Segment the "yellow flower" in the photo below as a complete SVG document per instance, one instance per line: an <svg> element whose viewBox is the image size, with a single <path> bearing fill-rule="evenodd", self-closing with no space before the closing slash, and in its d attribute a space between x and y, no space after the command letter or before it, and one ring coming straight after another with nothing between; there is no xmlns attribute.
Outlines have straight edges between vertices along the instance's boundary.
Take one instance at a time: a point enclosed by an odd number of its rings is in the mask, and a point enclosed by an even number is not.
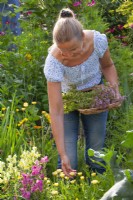
<svg viewBox="0 0 133 200"><path fill-rule="evenodd" d="M20 111L18 110L20 109L16 109L16 112Z"/></svg>
<svg viewBox="0 0 133 200"><path fill-rule="evenodd" d="M51 183L50 182L50 180L47 180L47 184Z"/></svg>
<svg viewBox="0 0 133 200"><path fill-rule="evenodd" d="M7 109L4 107L3 106L2 111L5 111Z"/></svg>
<svg viewBox="0 0 133 200"><path fill-rule="evenodd" d="M54 183L53 185L57 187L59 184L60 183Z"/></svg>
<svg viewBox="0 0 133 200"><path fill-rule="evenodd" d="M83 180L85 179L84 176L81 176L80 179Z"/></svg>
<svg viewBox="0 0 133 200"><path fill-rule="evenodd" d="M94 185L99 183L99 181L97 180L92 180L91 183L94 184Z"/></svg>
<svg viewBox="0 0 133 200"><path fill-rule="evenodd" d="M46 177L44 177L44 180L47 181L49 179Z"/></svg>
<svg viewBox="0 0 133 200"><path fill-rule="evenodd" d="M77 197L75 200L79 200Z"/></svg>
<svg viewBox="0 0 133 200"><path fill-rule="evenodd" d="M58 195L58 191L54 190L50 192L52 193L50 194L54 195Z"/></svg>
<svg viewBox="0 0 133 200"><path fill-rule="evenodd" d="M50 116L46 111L42 111L42 115L43 113L46 119L47 119L50 124L51 122Z"/></svg>
<svg viewBox="0 0 133 200"><path fill-rule="evenodd" d="M22 111L25 111L26 108L21 108Z"/></svg>
<svg viewBox="0 0 133 200"><path fill-rule="evenodd" d="M69 177L67 176L63 177L67 180L69 180Z"/></svg>
<svg viewBox="0 0 133 200"><path fill-rule="evenodd" d="M94 173L91 173L92 178L93 177L96 176L96 173L92 172Z"/></svg>
<svg viewBox="0 0 133 200"><path fill-rule="evenodd" d="M24 107L28 107L28 103L26 101L23 105Z"/></svg>
<svg viewBox="0 0 133 200"><path fill-rule="evenodd" d="M69 175L71 176L75 176L77 174L74 172L70 172Z"/></svg>
<svg viewBox="0 0 133 200"><path fill-rule="evenodd" d="M62 171L60 174L61 179L62 178L66 177L65 176L65 175Z"/></svg>
<svg viewBox="0 0 133 200"><path fill-rule="evenodd" d="M18 176L19 181L21 178L22 180L22 176Z"/></svg>
<svg viewBox="0 0 133 200"><path fill-rule="evenodd" d="M58 172L57 174L57 171L56 171L52 172L53 177L54 176L57 176Z"/></svg>
<svg viewBox="0 0 133 200"><path fill-rule="evenodd" d="M32 55L28 53L25 55L26 60L29 61L32 59Z"/></svg>
<svg viewBox="0 0 133 200"><path fill-rule="evenodd" d="M4 117L6 115L2 114L1 113L1 117Z"/></svg>
<svg viewBox="0 0 133 200"><path fill-rule="evenodd" d="M82 172L78 172L78 174L77 172L78 176L82 176Z"/></svg>
<svg viewBox="0 0 133 200"><path fill-rule="evenodd" d="M75 180L70 181L71 184L73 184L77 181Z"/></svg>
<svg viewBox="0 0 133 200"><path fill-rule="evenodd" d="M32 102L32 106L33 105L37 104L37 102Z"/></svg>
<svg viewBox="0 0 133 200"><path fill-rule="evenodd" d="M28 121L28 118L24 118L23 121L26 122Z"/></svg>
<svg viewBox="0 0 133 200"><path fill-rule="evenodd" d="M57 169L56 172L58 173L62 172L62 169Z"/></svg>

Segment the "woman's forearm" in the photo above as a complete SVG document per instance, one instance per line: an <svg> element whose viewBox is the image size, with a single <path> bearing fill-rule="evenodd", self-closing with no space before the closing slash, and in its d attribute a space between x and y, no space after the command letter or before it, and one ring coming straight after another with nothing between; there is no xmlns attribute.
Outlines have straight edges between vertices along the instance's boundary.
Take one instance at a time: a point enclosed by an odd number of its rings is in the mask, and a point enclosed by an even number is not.
<svg viewBox="0 0 133 200"><path fill-rule="evenodd" d="M117 72L115 67L114 64L112 64L108 67L104 67L102 68L102 72L107 82L108 82L113 86L115 87L117 91L119 90L118 87L119 89L118 84L119 86L118 79Z"/></svg>

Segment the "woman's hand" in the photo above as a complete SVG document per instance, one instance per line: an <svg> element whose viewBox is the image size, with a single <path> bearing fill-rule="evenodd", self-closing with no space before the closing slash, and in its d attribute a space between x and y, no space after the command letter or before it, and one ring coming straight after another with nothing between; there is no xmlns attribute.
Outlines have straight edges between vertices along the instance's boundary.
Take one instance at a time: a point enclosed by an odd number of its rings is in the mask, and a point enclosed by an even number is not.
<svg viewBox="0 0 133 200"><path fill-rule="evenodd" d="M69 159L66 154L65 156L64 154L64 157L63 155L61 159L62 165L62 169L64 173L64 174L70 178L71 178L73 177L69 174L72 172L74 172L76 176L76 170L73 170L71 167Z"/></svg>

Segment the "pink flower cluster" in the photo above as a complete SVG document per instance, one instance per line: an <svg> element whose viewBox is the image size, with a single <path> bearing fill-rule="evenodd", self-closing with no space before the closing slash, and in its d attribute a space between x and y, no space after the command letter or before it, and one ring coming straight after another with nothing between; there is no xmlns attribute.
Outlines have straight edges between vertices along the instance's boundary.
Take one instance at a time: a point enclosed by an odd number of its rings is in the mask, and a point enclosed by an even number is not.
<svg viewBox="0 0 133 200"><path fill-rule="evenodd" d="M44 172L43 174L44 164L47 163L49 161L47 156L46 156L42 158L41 158L40 162L38 159L35 163L35 165L33 165L31 169L31 173L22 173L22 178L21 182L22 186L20 189L21 193L23 198L29 200L34 193L38 191L42 192L43 190L43 186Z"/></svg>
<svg viewBox="0 0 133 200"><path fill-rule="evenodd" d="M0 36L4 36L5 34L5 32L0 32Z"/></svg>
<svg viewBox="0 0 133 200"><path fill-rule="evenodd" d="M77 7L78 6L82 4L80 3L82 2L78 1L74 3L73 6Z"/></svg>
<svg viewBox="0 0 133 200"><path fill-rule="evenodd" d="M95 0L93 0L86 5L91 7L95 5L96 4ZM82 2L81 1L77 1L72 5L76 7L82 4Z"/></svg>
<svg viewBox="0 0 133 200"><path fill-rule="evenodd" d="M95 0L92 0L91 3L86 4L91 7L95 5L96 4Z"/></svg>

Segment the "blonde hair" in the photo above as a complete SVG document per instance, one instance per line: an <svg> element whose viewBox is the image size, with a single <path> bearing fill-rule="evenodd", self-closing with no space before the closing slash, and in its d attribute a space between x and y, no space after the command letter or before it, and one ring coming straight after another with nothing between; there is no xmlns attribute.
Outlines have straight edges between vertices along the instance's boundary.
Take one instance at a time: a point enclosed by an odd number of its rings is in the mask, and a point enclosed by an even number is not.
<svg viewBox="0 0 133 200"><path fill-rule="evenodd" d="M76 37L79 40L81 40L83 35L83 28L80 22L76 19L74 14L73 11L68 8L64 9L63 8L60 12L59 17L54 27L53 32L53 42L56 43L60 43L67 42L71 40Z"/></svg>

